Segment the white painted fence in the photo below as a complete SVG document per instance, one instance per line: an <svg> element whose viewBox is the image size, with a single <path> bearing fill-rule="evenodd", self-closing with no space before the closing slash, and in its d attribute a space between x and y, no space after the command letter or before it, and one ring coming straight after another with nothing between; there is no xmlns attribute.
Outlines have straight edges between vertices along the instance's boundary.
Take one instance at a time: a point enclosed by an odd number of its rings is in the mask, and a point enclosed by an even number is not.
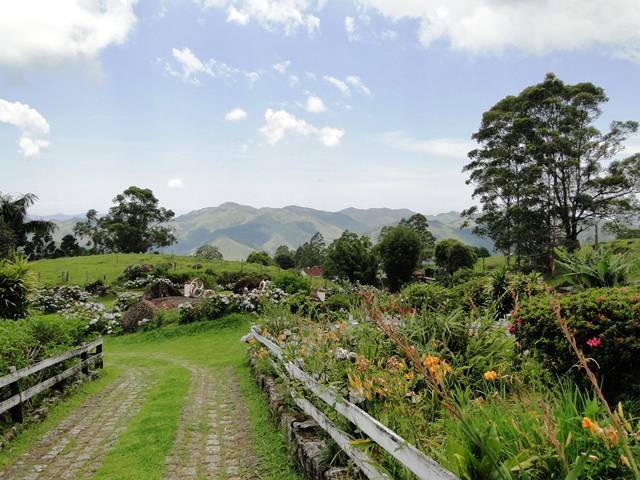
<svg viewBox="0 0 640 480"><path fill-rule="evenodd" d="M280 361L287 376L298 381L309 391L355 425L372 440L417 476L421 480L460 480L454 474L450 472L384 425L354 404L343 399L330 388L317 382L301 369L292 363L284 360L281 348L273 342L260 334L257 327L253 325L251 332L254 338L268 349L273 356ZM341 431L321 412L307 400L297 396L292 391L292 396L297 405L315 420L354 461L368 478L372 480L389 479L390 477L365 454L353 447L347 435Z"/></svg>

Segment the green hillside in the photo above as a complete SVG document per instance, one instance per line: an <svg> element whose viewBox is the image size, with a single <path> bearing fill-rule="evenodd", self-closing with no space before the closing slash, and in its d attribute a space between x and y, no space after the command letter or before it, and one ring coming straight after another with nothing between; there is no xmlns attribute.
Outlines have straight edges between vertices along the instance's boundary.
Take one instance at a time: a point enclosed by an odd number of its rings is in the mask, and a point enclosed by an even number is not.
<svg viewBox="0 0 640 480"><path fill-rule="evenodd" d="M172 223L178 243L166 249L167 254L186 255L193 253L199 246L207 244L217 246L227 260L243 260L251 251L264 250L273 254L279 245L286 245L294 249L310 239L316 232L320 232L328 243L339 237L345 229L368 237L375 243L383 226L396 225L402 218L408 218L416 212L406 209L374 208L366 209L348 208L336 213L297 206L289 206L281 208L259 208L228 202L215 207L202 208L176 217ZM470 228L463 228L459 212L453 211L427 217L431 230L437 239L454 238L471 245L493 249L492 241L473 234ZM73 226L82 218L68 217L53 219L58 227L53 237L58 242L65 234L73 233Z"/></svg>
<svg viewBox="0 0 640 480"><path fill-rule="evenodd" d="M138 263L146 263L154 265L167 264L175 265L176 270L189 270L196 263L200 263L203 271L211 268L215 273L232 272L260 273L264 272L270 275L276 274L281 271L278 267L253 264L235 261L212 262L202 261L193 257L170 255L142 254L107 254L75 257L67 257L34 261L31 265L41 284L46 285L55 285L65 283L82 285L97 280L102 280L106 283L111 283L119 277L127 266Z"/></svg>

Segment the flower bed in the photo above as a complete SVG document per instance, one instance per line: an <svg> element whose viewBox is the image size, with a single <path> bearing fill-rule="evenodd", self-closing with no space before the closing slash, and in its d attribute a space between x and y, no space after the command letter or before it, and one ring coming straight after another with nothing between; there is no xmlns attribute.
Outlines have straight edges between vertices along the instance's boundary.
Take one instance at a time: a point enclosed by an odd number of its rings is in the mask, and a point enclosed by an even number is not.
<svg viewBox="0 0 640 480"><path fill-rule="evenodd" d="M317 381L333 388L460 477L483 479L506 478L600 478L617 479L630 478L633 456L640 456L640 424L619 407L618 418L625 418L624 434L606 412L606 407L592 390L584 389L569 381L558 382L536 357L520 349L506 322L495 322L495 312L488 308L470 311L429 311L424 315L411 309L398 308L396 299L389 297L381 304L366 293L366 302L337 318L326 317L306 318L292 314L284 307L263 318L263 333L282 348L287 359L299 365ZM372 444L366 443L369 451L396 479L412 478L395 460ZM268 352L255 345L252 355L261 369L269 370ZM342 428L358 441L369 441L344 422Z"/></svg>

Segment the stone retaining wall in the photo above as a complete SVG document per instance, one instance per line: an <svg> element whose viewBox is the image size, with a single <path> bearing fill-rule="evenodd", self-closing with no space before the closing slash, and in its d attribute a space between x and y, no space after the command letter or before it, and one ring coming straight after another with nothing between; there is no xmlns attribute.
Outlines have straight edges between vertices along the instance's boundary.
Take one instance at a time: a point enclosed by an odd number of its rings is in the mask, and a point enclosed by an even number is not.
<svg viewBox="0 0 640 480"><path fill-rule="evenodd" d="M314 420L297 410L292 409L286 401L274 376L257 373L254 361L250 357L249 362L257 383L267 396L270 410L279 426L286 431L289 444L293 455L307 480L351 480L361 477L353 474L353 467L340 466L332 465L333 456L338 447L333 441L317 424Z"/></svg>

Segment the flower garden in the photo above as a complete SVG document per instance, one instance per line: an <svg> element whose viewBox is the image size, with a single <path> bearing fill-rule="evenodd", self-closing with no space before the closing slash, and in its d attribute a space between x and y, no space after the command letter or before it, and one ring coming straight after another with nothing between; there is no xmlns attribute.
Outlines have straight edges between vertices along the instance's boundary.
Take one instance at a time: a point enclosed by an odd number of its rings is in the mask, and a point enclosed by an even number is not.
<svg viewBox="0 0 640 480"><path fill-rule="evenodd" d="M636 287L590 288L580 284L569 288L552 287L537 273L524 274L499 269L490 274L468 273L432 283L410 283L397 293L349 282L328 281L324 300L320 300L307 280L292 272L260 276L223 275L218 277L197 271L174 272L162 266L132 265L112 284L85 288L70 285L36 288L29 276L27 263L5 262L2 268L18 270L29 302L12 304L29 311L26 318L0 323L0 375L7 373L8 365L24 366L99 335L120 335L128 331L146 331L173 324L214 321L230 313L253 313L260 332L283 349L284 357L382 423L462 479L615 479L640 478L638 463L640 459L640 289ZM412 479L413 474L344 419L316 401L321 409L393 478ZM190 302L177 296L185 281L199 274L212 291L208 298ZM166 308L154 307L134 320L134 328L127 331L125 318L136 306L160 297L175 298L177 302ZM260 373L274 374L268 351L254 340L249 351Z"/></svg>

